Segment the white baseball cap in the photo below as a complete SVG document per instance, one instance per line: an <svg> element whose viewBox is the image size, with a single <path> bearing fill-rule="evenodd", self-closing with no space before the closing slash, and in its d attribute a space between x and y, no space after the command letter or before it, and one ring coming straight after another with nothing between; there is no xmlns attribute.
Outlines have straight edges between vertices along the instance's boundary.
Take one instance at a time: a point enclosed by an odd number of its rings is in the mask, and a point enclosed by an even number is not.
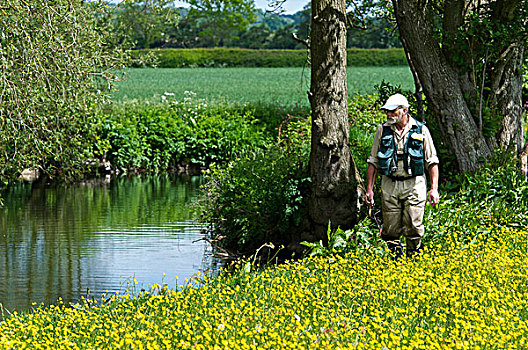
<svg viewBox="0 0 528 350"><path fill-rule="evenodd" d="M398 93L393 95L392 95L388 98L386 102L386 103L380 108L385 110L392 111L396 109L401 106L404 107L408 108L409 104L407 98L403 95Z"/></svg>

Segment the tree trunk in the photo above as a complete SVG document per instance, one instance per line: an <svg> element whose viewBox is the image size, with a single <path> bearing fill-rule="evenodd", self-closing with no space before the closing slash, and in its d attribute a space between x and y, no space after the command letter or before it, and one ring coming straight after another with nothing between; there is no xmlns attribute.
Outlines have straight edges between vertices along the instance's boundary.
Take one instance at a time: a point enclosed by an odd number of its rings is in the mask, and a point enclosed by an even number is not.
<svg viewBox="0 0 528 350"><path fill-rule="evenodd" d="M520 153L523 147L522 110L522 75L518 73L523 71L523 48L519 46L512 46L505 55L505 59L494 63L491 70L491 87L493 104L491 108L497 108L497 112L503 117L500 130L497 137L499 145L503 147L515 147L516 152Z"/></svg>
<svg viewBox="0 0 528 350"><path fill-rule="evenodd" d="M401 37L405 37L407 53L412 59L430 106L433 110L445 142L456 158L459 169L463 172L476 170L478 158L487 158L491 152L485 141L479 134L479 130L465 101L459 83L458 72L449 65L434 36L432 23L428 20L424 6L415 0L393 0L396 18Z"/></svg>
<svg viewBox="0 0 528 350"><path fill-rule="evenodd" d="M468 74L467 69L458 65L453 58L453 47L449 41L463 22L465 0L450 0L445 2L443 16L443 28L446 42L442 46L434 32L434 19L431 14L433 4L426 0L392 0L400 34L405 41L404 47L414 66L442 135L443 140L451 152L455 155L459 170L463 172L472 171L477 168L480 161L487 158L495 148L515 146L519 154L522 148L522 134L521 72L523 51L522 46L503 42L504 48L501 59L484 65L485 69L476 76L485 81L489 91L485 93L492 111L501 121L501 129L496 133L486 138L482 133L481 115L473 115L478 104L474 99L483 92L476 84L475 74ZM510 20L517 1L510 1L508 11L494 14L497 21Z"/></svg>
<svg viewBox="0 0 528 350"><path fill-rule="evenodd" d="M418 74L414 65L412 59L408 53L410 51L407 49L405 49L406 45L405 38L401 37L401 41L405 51L407 60L412 73L415 87L415 91L414 96L416 100L416 115L417 119L423 122L425 115L425 111L424 102L422 97L423 93L422 85L419 79Z"/></svg>
<svg viewBox="0 0 528 350"><path fill-rule="evenodd" d="M346 0L313 0L312 5L311 57L311 89L309 94L312 111L312 133L310 162L312 185L308 206L308 214L311 228L309 233L304 233L302 239L314 241L321 239L325 241L329 220L333 229L340 227L344 229L352 228L357 222L359 205L357 170L348 145L349 137L347 88L346 83Z"/></svg>
<svg viewBox="0 0 528 350"><path fill-rule="evenodd" d="M526 142L525 145L521 151L519 157L519 166L523 175L526 177L528 177L528 142Z"/></svg>

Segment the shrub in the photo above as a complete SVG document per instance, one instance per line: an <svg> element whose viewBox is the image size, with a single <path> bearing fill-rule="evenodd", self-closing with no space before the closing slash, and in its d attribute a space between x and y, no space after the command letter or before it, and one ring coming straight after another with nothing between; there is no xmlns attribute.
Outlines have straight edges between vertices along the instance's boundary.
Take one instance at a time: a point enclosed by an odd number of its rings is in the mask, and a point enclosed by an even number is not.
<svg viewBox="0 0 528 350"><path fill-rule="evenodd" d="M252 253L264 243L271 242L278 244L287 244L289 240L288 234L294 227L299 225L304 215L303 197L309 183L308 167L309 159L309 143L310 137L308 120L302 119L295 121L289 121L281 130L279 141L268 149L233 161L224 167L213 165L206 173L206 178L203 220L211 224L214 234L225 237L221 243L223 247L243 253Z"/></svg>
<svg viewBox="0 0 528 350"><path fill-rule="evenodd" d="M223 242L225 247L248 252L270 241L284 245L304 214L304 197L308 191L309 181L308 173L310 126L307 120L287 123L287 128L279 131L279 143L267 151L248 158L238 159L225 167L212 167L206 178L206 208L205 221L212 223L215 233L226 237ZM457 192L447 193L452 188L449 183L443 184L441 190L444 195L439 206L435 208L427 205L425 215L426 234L423 243L434 246L444 246L453 231L465 227L472 229L458 233L458 239L466 243L476 239L475 235L487 236L491 225L501 224L507 227L520 228L528 218L528 183L517 168L514 155L499 151L491 161L482 166L478 173L462 176L452 181L461 183ZM356 95L349 102L350 134L350 147L357 165L364 177L366 173L366 160L370 152L373 135L378 125L384 121L385 116L378 108L378 95ZM334 248L342 252L366 248L382 253L384 244L378 236L379 226L368 218L364 217L354 230L335 233L329 241L333 242ZM316 243L311 245L315 250L324 251Z"/></svg>
<svg viewBox="0 0 528 350"><path fill-rule="evenodd" d="M119 169L157 171L167 170L186 165L206 166L213 162L222 163L264 147L269 143L269 137L264 126L258 125L256 120L249 110L245 110L238 106L225 104L208 105L206 101L193 99L189 97L182 101L168 101L162 104L153 105L141 103L132 103L116 106L102 121L100 125L101 143L106 150L108 160Z"/></svg>
<svg viewBox="0 0 528 350"><path fill-rule="evenodd" d="M141 62L146 66L152 66L151 60L144 60L140 58L152 54L156 57L155 65L162 68L202 67L301 67L309 65L308 54L306 50L260 50L229 48L203 48L201 49L150 49L133 51L132 55L136 60L132 62ZM402 49L348 49L347 66L407 66L406 58ZM131 67L140 67L143 65L132 63Z"/></svg>
<svg viewBox="0 0 528 350"><path fill-rule="evenodd" d="M477 172L473 174L459 175L455 182L460 181L460 190L441 201L438 209L427 208L425 217L427 232L426 239L437 245L443 245L452 227L463 227L468 228L460 234L460 239L470 242L482 236L486 236L490 231L492 223L501 225L505 227L524 228L528 219L528 182L518 169L515 156L512 152L497 150L493 156L487 163L483 164Z"/></svg>
<svg viewBox="0 0 528 350"><path fill-rule="evenodd" d="M377 95L361 95L357 94L350 98L348 103L350 132L349 145L355 161L361 175L366 177L367 165L367 158L369 157L372 146L372 141L375 133L379 125L385 121L386 117L383 112L379 110L379 99Z"/></svg>
<svg viewBox="0 0 528 350"><path fill-rule="evenodd" d="M480 204L492 201L502 201L506 204L520 210L528 205L528 184L525 177L519 170L515 153L513 150L504 150L497 149L488 162L483 164L475 174L468 175L464 175L464 181L460 181L462 184L460 200L467 202Z"/></svg>
<svg viewBox="0 0 528 350"><path fill-rule="evenodd" d="M2 95L0 99L0 153L3 159L0 176L9 181L25 168L37 168L51 175L74 175L84 169L86 160L92 157L92 128L94 108L106 99L104 91L113 78L114 69L122 66L121 51L118 47L109 47L111 39L105 23L106 16L103 4L90 2L58 0L53 2L40 0L34 1L3 0L0 24L2 31L0 49L2 78L0 84Z"/></svg>
<svg viewBox="0 0 528 350"><path fill-rule="evenodd" d="M224 48L216 48L204 49L169 49L141 50L133 52L133 56L138 58L148 53L152 52L157 59L156 64L159 68L208 67L214 67L218 68L229 67L301 67L307 65L307 55L306 50L259 50Z"/></svg>
<svg viewBox="0 0 528 350"><path fill-rule="evenodd" d="M403 49L395 48L388 49L347 49L347 65L350 66L407 66L407 61Z"/></svg>
<svg viewBox="0 0 528 350"><path fill-rule="evenodd" d="M214 235L225 236L222 242L223 247L245 253L251 252L270 241L277 245L289 243L290 237L301 222L305 213L304 201L309 189L309 161L311 132L309 118L290 116L279 128L277 144L265 151L232 162L227 166L214 166L207 171L206 180L203 221L211 223ZM368 95L356 95L349 102L350 124L350 146L355 160L362 173L366 174L366 161L372 145L372 137L377 127L385 117L378 109L376 96Z"/></svg>

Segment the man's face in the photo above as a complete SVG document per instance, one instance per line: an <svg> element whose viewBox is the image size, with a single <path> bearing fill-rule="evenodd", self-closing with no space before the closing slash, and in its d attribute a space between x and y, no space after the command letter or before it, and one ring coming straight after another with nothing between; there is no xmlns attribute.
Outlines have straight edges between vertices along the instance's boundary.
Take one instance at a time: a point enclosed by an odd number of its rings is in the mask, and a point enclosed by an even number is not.
<svg viewBox="0 0 528 350"><path fill-rule="evenodd" d="M398 123L402 120L405 113L404 108L400 107L399 107L394 110L390 111L386 111L387 119L387 124L389 125L393 125Z"/></svg>

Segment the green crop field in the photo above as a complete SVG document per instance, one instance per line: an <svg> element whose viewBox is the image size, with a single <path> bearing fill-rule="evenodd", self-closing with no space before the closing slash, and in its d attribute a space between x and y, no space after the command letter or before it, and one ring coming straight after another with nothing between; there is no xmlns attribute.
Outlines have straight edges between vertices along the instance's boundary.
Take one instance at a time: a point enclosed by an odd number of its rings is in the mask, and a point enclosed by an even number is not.
<svg viewBox="0 0 528 350"><path fill-rule="evenodd" d="M195 93L197 98L211 100L227 100L235 102L254 102L268 104L292 105L297 104L308 106L307 92L310 82L310 68L231 68L138 68L130 69L125 80L119 83L118 89L113 95L115 100L120 101L127 99L160 99L165 93L174 94L175 98L180 99L185 96L185 91L191 91ZM362 93L371 93L375 91L374 86L380 83L384 80L394 85L400 85L405 89L413 89L413 82L412 75L408 67L402 66L395 67L348 67L348 82L349 96L355 92Z"/></svg>

